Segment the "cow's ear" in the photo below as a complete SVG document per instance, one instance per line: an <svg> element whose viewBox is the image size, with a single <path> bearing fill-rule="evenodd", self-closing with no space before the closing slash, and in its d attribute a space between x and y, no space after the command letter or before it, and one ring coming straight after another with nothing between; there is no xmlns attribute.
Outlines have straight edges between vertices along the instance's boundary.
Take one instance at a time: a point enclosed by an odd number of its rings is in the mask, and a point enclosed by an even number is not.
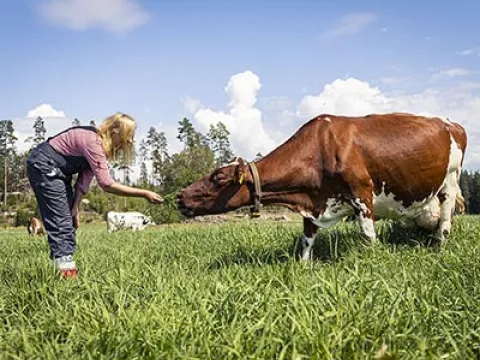
<svg viewBox="0 0 480 360"><path fill-rule="evenodd" d="M246 175L246 168L244 160L242 158L238 158L237 160L238 164L236 167L235 172L235 182L240 184L240 185L244 183Z"/></svg>

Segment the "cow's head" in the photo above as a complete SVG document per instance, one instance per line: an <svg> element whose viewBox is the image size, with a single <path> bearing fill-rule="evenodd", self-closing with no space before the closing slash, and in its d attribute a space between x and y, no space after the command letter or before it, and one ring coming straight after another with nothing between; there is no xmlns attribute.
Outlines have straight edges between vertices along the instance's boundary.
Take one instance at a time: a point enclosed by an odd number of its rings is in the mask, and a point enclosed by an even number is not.
<svg viewBox="0 0 480 360"><path fill-rule="evenodd" d="M252 199L253 179L247 163L241 157L237 157L226 165L215 169L212 173L193 183L189 186L178 193L177 198L178 208L183 215L189 217L224 213L252 203Z"/></svg>
<svg viewBox="0 0 480 360"><path fill-rule="evenodd" d="M143 219L143 225L148 225L155 226L156 224L152 219L150 216L144 216Z"/></svg>

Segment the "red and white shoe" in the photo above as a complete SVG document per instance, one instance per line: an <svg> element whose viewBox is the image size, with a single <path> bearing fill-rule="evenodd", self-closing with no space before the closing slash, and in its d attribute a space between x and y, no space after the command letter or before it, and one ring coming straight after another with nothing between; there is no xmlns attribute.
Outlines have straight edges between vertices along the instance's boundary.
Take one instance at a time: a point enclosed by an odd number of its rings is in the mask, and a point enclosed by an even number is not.
<svg viewBox="0 0 480 360"><path fill-rule="evenodd" d="M77 276L77 269L71 269L67 270L60 270L60 274L62 277L63 278L76 278Z"/></svg>
<svg viewBox="0 0 480 360"><path fill-rule="evenodd" d="M68 256L58 257L60 258L55 258L53 262L55 267L59 272L63 279L64 278L73 278L77 277L77 270L76 265L73 259L73 256L69 255Z"/></svg>

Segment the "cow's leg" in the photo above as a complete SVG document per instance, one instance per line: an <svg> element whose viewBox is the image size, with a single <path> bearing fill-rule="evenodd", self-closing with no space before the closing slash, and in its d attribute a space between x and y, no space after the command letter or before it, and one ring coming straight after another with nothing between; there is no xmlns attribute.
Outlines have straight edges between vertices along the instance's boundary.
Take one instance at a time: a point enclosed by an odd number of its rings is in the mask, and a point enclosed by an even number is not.
<svg viewBox="0 0 480 360"><path fill-rule="evenodd" d="M368 240L372 245L376 244L376 234L374 226L373 194L373 192L366 189L365 190L356 192L351 202L358 220L362 233Z"/></svg>
<svg viewBox="0 0 480 360"><path fill-rule="evenodd" d="M457 195L457 186L455 180L452 173L451 177L442 191L439 193L438 197L440 201L440 218L437 233L437 237L441 243L445 241L450 233L452 221L453 214L455 210L455 206Z"/></svg>
<svg viewBox="0 0 480 360"><path fill-rule="evenodd" d="M301 239L301 260L306 261L311 258L312 250L315 240L318 227L309 219L304 216L303 221L304 232Z"/></svg>

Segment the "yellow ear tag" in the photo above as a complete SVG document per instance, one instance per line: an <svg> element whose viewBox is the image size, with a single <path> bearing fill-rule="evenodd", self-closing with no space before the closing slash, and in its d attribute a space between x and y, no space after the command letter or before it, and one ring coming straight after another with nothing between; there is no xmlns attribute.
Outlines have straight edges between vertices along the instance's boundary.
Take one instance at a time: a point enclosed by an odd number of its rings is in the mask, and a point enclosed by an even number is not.
<svg viewBox="0 0 480 360"><path fill-rule="evenodd" d="M240 175L239 180L238 179L239 184L242 184L244 180L244 175L242 175L244 174Z"/></svg>

